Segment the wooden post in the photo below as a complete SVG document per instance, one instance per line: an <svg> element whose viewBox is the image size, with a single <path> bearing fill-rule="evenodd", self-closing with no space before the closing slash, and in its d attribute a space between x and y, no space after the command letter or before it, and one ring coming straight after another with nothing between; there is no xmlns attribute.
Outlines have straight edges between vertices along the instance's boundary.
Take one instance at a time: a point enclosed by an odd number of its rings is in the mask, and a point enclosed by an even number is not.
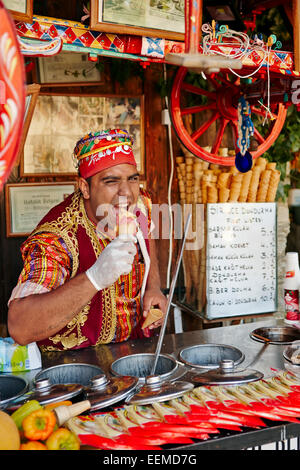
<svg viewBox="0 0 300 470"><path fill-rule="evenodd" d="M300 72L300 0L293 0L293 19L294 51L294 70Z"/></svg>
<svg viewBox="0 0 300 470"><path fill-rule="evenodd" d="M199 46L201 35L202 16L203 0L186 0L185 3L185 53L195 53L199 52Z"/></svg>

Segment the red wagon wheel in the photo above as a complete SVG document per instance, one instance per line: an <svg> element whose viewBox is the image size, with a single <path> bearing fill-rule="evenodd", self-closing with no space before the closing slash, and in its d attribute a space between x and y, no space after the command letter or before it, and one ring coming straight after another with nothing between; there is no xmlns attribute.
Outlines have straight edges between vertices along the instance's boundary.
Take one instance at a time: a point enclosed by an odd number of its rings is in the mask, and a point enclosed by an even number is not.
<svg viewBox="0 0 300 470"><path fill-rule="evenodd" d="M237 110L238 100L241 94L240 79L226 72L221 72L217 75L206 76L210 85L209 89L193 84L188 83L187 78L188 69L181 66L176 74L171 92L170 107L171 118L176 134L183 145L197 157L211 163L231 166L235 165L235 157L220 156L218 152L225 132L230 126L233 137L233 148L237 153L238 125L238 115ZM250 153L254 159L265 153L278 137L284 124L287 111L284 105L280 103L272 107L272 120L268 119L263 134L255 127L256 118L262 120L267 110L255 99L255 104L250 104L254 126L254 135L251 139L255 139L257 148ZM208 130L214 122L217 126L215 138L210 153L197 142ZM194 129L187 125L186 117L195 117L198 113L202 113L210 109L210 117L198 127ZM203 103L188 105L188 97L201 97Z"/></svg>

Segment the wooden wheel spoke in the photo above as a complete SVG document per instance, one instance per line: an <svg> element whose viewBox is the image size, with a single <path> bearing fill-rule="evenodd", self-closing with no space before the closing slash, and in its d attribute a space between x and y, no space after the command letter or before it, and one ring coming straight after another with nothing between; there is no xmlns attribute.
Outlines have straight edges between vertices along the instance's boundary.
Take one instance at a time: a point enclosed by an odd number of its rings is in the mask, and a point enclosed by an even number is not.
<svg viewBox="0 0 300 470"><path fill-rule="evenodd" d="M254 130L254 135L257 141L261 144L265 142L265 139L255 127Z"/></svg>
<svg viewBox="0 0 300 470"><path fill-rule="evenodd" d="M222 86L215 78L210 75L208 75L207 78L208 82L209 80L210 82L215 88L216 89L220 88Z"/></svg>
<svg viewBox="0 0 300 470"><path fill-rule="evenodd" d="M222 76L224 75L219 74L218 77L219 80L226 85L232 87L232 88L236 88L236 84L234 83L233 83L225 77Z"/></svg>
<svg viewBox="0 0 300 470"><path fill-rule="evenodd" d="M217 99L216 98L216 94L213 92L208 91L194 85L186 83L183 83L182 88L182 90L190 92L194 94L207 96L213 100Z"/></svg>
<svg viewBox="0 0 300 470"><path fill-rule="evenodd" d="M239 137L238 134L238 126L237 121L230 121L231 127L232 125L233 137L235 148L238 152L238 147L237 142Z"/></svg>
<svg viewBox="0 0 300 470"><path fill-rule="evenodd" d="M213 122L214 122L219 118L220 114L219 112L216 112L211 118L200 126L191 136L192 140L196 141L210 126Z"/></svg>
<svg viewBox="0 0 300 470"><path fill-rule="evenodd" d="M226 166L234 165L236 156L218 156L218 151L229 126L231 131L236 153L239 152L238 142L239 132L236 109L236 104L240 91L244 89L239 83L243 81L223 71L212 75L211 79L207 76L207 83L210 87L188 84L185 80L188 70L181 66L176 74L171 95L171 103L172 121L176 134L184 146L197 157L211 163L215 163ZM278 137L284 124L287 112L284 104L279 104L274 113L267 115L268 121L265 131L259 132L260 126L255 129L253 137L259 146L251 152L254 159L265 153ZM214 133L215 139L211 152L205 152L199 141L203 133L212 131L211 125L218 119L218 124ZM256 121L263 121L267 111L257 100L254 93L251 105L255 127ZM203 122L196 127L192 127L193 116L204 111L206 106L212 111L207 121ZM206 97L198 106L181 103L188 93ZM249 99L253 96L250 88Z"/></svg>
<svg viewBox="0 0 300 470"><path fill-rule="evenodd" d="M221 144L225 129L229 121L228 119L222 118L221 120L221 124L217 133L216 139L211 151L211 153L216 154L218 151Z"/></svg>
<svg viewBox="0 0 300 470"><path fill-rule="evenodd" d="M181 110L182 117L183 116L189 114L193 114L207 110L212 109L216 109L216 103L208 103L210 104L196 106L188 107Z"/></svg>
<svg viewBox="0 0 300 470"><path fill-rule="evenodd" d="M262 107L263 108L258 108L254 106L250 106L252 114L253 113L259 115L263 117L267 116L266 115L267 111L266 109ZM271 111L271 114L273 119L277 119L278 117L278 115Z"/></svg>

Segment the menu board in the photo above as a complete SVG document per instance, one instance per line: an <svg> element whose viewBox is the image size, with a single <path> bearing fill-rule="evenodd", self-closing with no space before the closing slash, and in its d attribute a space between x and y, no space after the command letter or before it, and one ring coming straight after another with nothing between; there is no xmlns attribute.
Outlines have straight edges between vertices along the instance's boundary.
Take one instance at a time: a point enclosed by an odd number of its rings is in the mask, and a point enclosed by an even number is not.
<svg viewBox="0 0 300 470"><path fill-rule="evenodd" d="M219 203L217 204L207 204L207 247L206 270L207 274L206 291L207 296L206 315L208 319L263 313L277 311L277 271L276 250L277 246L276 239L276 203Z"/></svg>

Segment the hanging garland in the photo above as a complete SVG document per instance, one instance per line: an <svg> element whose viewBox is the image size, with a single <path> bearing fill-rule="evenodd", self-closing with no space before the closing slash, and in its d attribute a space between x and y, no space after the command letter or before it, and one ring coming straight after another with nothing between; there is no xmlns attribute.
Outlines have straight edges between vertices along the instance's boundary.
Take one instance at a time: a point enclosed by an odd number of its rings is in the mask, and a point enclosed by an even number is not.
<svg viewBox="0 0 300 470"><path fill-rule="evenodd" d="M250 143L250 138L254 133L254 127L251 118L251 109L249 104L242 95L239 100L238 105L238 138L237 145L241 151L236 154L235 163L236 167L239 171L243 173L249 171L252 167L253 159L251 154L248 150Z"/></svg>

